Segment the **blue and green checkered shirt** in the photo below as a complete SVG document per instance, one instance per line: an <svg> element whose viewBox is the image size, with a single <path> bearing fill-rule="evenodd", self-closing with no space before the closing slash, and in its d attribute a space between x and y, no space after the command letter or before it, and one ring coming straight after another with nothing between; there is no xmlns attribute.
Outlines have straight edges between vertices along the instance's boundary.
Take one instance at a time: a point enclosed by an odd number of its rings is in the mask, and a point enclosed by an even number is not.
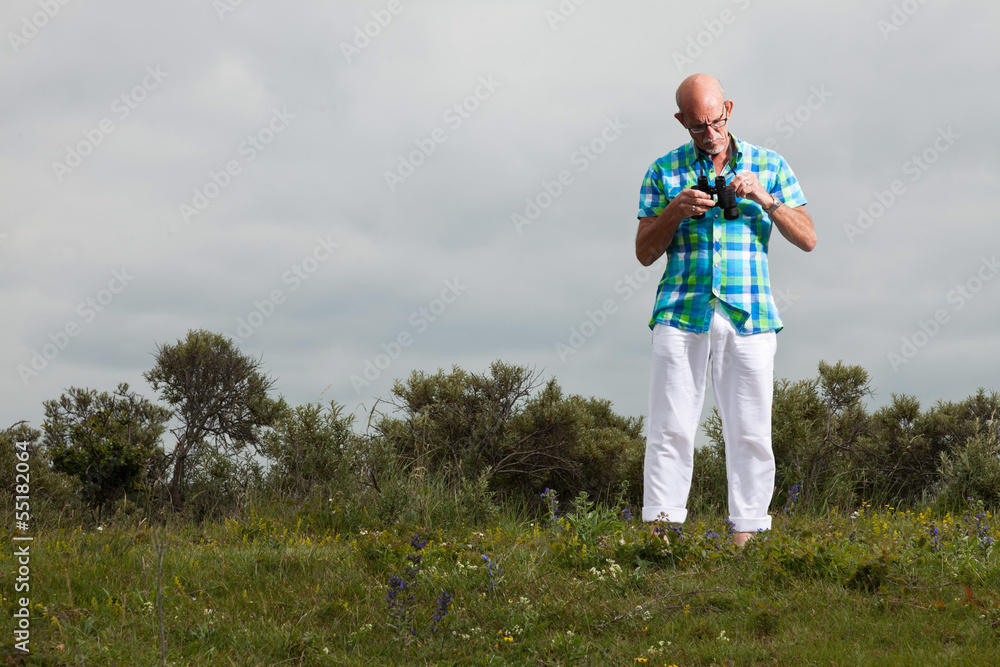
<svg viewBox="0 0 1000 667"><path fill-rule="evenodd" d="M772 226L770 218L751 199L737 199L740 215L736 220L725 220L719 207L707 212L701 220L683 219L666 251L667 265L658 287L650 328L660 323L695 332L708 332L716 298L721 300L734 325L742 335L781 330L782 324L770 290L767 253ZM673 198L683 190L694 186L702 174L713 184L716 176L712 160L690 142L655 161L649 168L642 184L638 218L658 216ZM789 165L779 153L734 138L735 151L724 173L728 182L734 174L752 170L767 191L791 208L806 204L806 200Z"/></svg>

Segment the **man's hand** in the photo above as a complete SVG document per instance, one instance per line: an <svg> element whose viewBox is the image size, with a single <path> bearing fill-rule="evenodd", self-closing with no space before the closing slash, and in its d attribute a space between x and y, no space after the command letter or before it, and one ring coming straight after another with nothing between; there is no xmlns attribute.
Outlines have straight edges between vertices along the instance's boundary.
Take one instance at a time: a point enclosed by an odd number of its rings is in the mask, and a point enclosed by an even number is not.
<svg viewBox="0 0 1000 667"><path fill-rule="evenodd" d="M685 189L678 194L664 209L659 216L640 218L636 239L636 258L645 266L649 266L664 254L682 220L704 213L716 205L713 198L700 190L692 189Z"/></svg>
<svg viewBox="0 0 1000 667"><path fill-rule="evenodd" d="M681 219L692 217L696 215L703 214L715 206L715 202L712 196L697 189L692 188L683 190L671 201L667 208L673 207Z"/></svg>
<svg viewBox="0 0 1000 667"><path fill-rule="evenodd" d="M733 177L729 185L734 188L736 197L750 199L763 208L766 208L773 204L774 198L764 187L753 172L742 172Z"/></svg>
<svg viewBox="0 0 1000 667"><path fill-rule="evenodd" d="M782 235L794 245L807 252L811 251L815 246L817 241L813 223L809 214L805 211L805 207L795 207L781 206L768 216ZM742 172L734 176L730 184L734 189L736 196L752 200L763 209L770 207L776 200L774 196L767 192L754 173L750 172Z"/></svg>

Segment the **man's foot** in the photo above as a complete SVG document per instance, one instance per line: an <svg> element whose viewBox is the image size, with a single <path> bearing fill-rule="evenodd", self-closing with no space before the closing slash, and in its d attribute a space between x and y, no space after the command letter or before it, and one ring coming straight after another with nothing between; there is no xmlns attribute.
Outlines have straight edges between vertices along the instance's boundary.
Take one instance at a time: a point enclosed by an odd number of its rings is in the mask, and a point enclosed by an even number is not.
<svg viewBox="0 0 1000 667"><path fill-rule="evenodd" d="M658 537L663 540L666 544L670 545L670 541L666 533L666 527L660 526L652 525L650 529L650 534L655 537Z"/></svg>
<svg viewBox="0 0 1000 667"><path fill-rule="evenodd" d="M736 532L734 536L734 542L738 548L743 548L747 541L753 537L755 533L753 532Z"/></svg>

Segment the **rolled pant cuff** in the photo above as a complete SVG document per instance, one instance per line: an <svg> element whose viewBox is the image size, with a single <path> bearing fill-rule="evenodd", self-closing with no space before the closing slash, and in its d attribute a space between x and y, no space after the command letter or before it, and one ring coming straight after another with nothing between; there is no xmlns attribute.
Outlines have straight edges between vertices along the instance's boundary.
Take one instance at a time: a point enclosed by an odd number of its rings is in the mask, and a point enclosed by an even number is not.
<svg viewBox="0 0 1000 667"><path fill-rule="evenodd" d="M770 530L772 522L771 517L767 517L756 519L730 517L730 521L733 525L734 532L756 532L766 530Z"/></svg>
<svg viewBox="0 0 1000 667"><path fill-rule="evenodd" d="M672 523L685 523L687 516L687 510L684 508L662 507L654 506L644 506L642 510L642 519L644 522L661 521L666 521Z"/></svg>

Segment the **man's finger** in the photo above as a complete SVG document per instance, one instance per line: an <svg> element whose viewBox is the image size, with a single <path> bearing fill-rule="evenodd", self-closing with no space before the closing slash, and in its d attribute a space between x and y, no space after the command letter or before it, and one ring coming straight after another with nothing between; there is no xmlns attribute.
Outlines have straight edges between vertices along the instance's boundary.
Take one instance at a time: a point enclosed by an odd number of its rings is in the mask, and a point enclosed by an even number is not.
<svg viewBox="0 0 1000 667"><path fill-rule="evenodd" d="M711 205L714 201L712 197L706 193L698 190L689 190L692 198L692 203L702 203L705 205Z"/></svg>

